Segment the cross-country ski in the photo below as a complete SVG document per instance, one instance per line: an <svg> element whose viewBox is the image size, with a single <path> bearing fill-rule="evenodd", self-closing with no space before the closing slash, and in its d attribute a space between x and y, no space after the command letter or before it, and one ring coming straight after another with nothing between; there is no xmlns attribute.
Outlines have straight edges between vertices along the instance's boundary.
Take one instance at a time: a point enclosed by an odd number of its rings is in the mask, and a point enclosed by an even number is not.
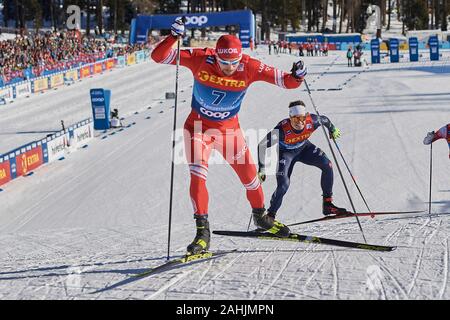
<svg viewBox="0 0 450 320"><path fill-rule="evenodd" d="M343 213L336 215L331 215L323 217L316 219L300 222L289 224L288 225L288 226L292 226L311 223L338 219L348 218L356 216L361 217L369 217L374 218L375 216L388 215L396 215L407 214L420 213L425 212L422 210L415 210L411 211L397 211L375 212L369 212L353 213L351 212Z"/></svg>

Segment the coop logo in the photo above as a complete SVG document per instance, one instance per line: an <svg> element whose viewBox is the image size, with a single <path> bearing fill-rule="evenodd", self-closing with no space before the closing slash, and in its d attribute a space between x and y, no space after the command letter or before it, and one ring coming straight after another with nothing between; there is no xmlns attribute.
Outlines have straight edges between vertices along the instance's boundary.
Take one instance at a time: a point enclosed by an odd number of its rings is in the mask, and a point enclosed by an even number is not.
<svg viewBox="0 0 450 320"><path fill-rule="evenodd" d="M186 16L186 25L192 24L190 25L196 25L200 26L207 23L208 21L208 20L207 16ZM181 19L181 17L177 17L177 19Z"/></svg>
<svg viewBox="0 0 450 320"><path fill-rule="evenodd" d="M92 98L91 101L94 102L104 102L104 98L100 97L98 98Z"/></svg>
<svg viewBox="0 0 450 320"><path fill-rule="evenodd" d="M200 110L203 114L209 117L220 119L226 119L230 114L230 112L215 112L208 110L203 107L201 107Z"/></svg>

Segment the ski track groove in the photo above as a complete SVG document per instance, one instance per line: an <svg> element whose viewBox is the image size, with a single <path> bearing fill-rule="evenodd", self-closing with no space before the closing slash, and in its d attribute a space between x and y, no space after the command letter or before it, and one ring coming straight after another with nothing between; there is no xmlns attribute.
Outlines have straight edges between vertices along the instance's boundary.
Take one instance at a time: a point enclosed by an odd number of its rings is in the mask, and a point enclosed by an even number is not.
<svg viewBox="0 0 450 320"><path fill-rule="evenodd" d="M186 277L194 271L195 270L188 270L186 271L176 275L175 277L170 280L170 282L164 285L159 289L148 297L144 298L145 300L149 300L156 299L156 297L165 292L184 278Z"/></svg>
<svg viewBox="0 0 450 320"><path fill-rule="evenodd" d="M442 286L439 293L439 299L443 299L443 298L445 294L447 285L448 277L449 266L448 262L449 258L449 243L448 236L445 240L445 244L444 261L443 271L444 273L444 277L443 281Z"/></svg>
<svg viewBox="0 0 450 320"><path fill-rule="evenodd" d="M422 265L423 257L426 246L431 240L438 232L442 223L442 219L441 219L437 222L438 224L435 228L426 238L423 242L423 245L416 261L415 266L416 264L414 275L407 293L408 293L408 299L416 283L419 272ZM421 226L417 232L423 228L432 220L428 217L426 223Z"/></svg>
<svg viewBox="0 0 450 320"><path fill-rule="evenodd" d="M407 293L405 289L397 279L392 273L389 269L389 268L384 262L382 258L378 259L371 253L368 253L368 255L372 257L379 265L380 268L383 269L386 274L392 279L394 284L397 288L397 294L401 294L400 293L404 296L404 299L407 299L408 297Z"/></svg>
<svg viewBox="0 0 450 320"><path fill-rule="evenodd" d="M304 289L306 289L306 288L316 275L318 272L329 258L330 257L330 253L328 253L322 260L320 263L315 269L313 273L307 280L304 286Z"/></svg>
<svg viewBox="0 0 450 320"><path fill-rule="evenodd" d="M194 291L196 293L200 293L209 283L214 281L225 273L228 269L232 267L236 261L246 253L247 252L241 252L240 254L229 262L225 264L224 268L218 272L215 276L209 279L199 288ZM219 268L220 266L222 264L219 264ZM200 280L199 283L201 282Z"/></svg>
<svg viewBox="0 0 450 320"><path fill-rule="evenodd" d="M263 284L262 283L265 274L264 273L261 277L261 273L265 271L265 267L264 264L266 260L273 256L273 255L276 251L278 247L276 247L272 249L272 250L269 254L265 255L264 259L261 261L259 267L254 269L250 274L249 277L253 274L257 272L258 272L257 278L259 279L262 278L262 280L257 282L256 288L250 290L253 292L249 292L248 297L249 295L249 300L254 300L256 295L258 294L259 287Z"/></svg>
<svg viewBox="0 0 450 320"><path fill-rule="evenodd" d="M332 260L332 264L333 282L333 288L334 286L333 294L333 298L334 300L338 299L338 291L339 287L338 285L339 277L336 259L334 252L334 251L331 252Z"/></svg>
<svg viewBox="0 0 450 320"><path fill-rule="evenodd" d="M208 260L207 266L203 272L202 272L198 281L197 280L197 284L200 284L205 277L208 272L210 271L212 266L213 261L212 258L209 262Z"/></svg>
<svg viewBox="0 0 450 320"><path fill-rule="evenodd" d="M264 299L263 298L267 293L275 284L281 276L286 269L292 259L297 251L294 251L283 265L280 270L277 274L274 279L270 284L270 285L266 287L260 298L260 299Z"/></svg>
<svg viewBox="0 0 450 320"><path fill-rule="evenodd" d="M392 232L386 236L385 235L384 245L386 245L390 243L392 243L392 239L395 237L397 239L399 238L400 234L407 225L408 224L403 224L399 227L398 227Z"/></svg>
<svg viewBox="0 0 450 320"><path fill-rule="evenodd" d="M407 297L409 300L409 297L416 283L417 278L422 264L423 256L425 248L425 244L421 250L415 263L415 271L413 275L413 279L411 280L409 288L407 292Z"/></svg>

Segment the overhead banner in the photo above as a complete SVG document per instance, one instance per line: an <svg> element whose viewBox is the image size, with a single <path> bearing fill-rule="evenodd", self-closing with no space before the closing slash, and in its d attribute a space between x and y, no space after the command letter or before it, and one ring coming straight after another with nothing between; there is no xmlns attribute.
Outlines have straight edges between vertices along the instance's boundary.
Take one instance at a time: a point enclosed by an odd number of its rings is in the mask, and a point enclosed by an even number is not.
<svg viewBox="0 0 450 320"><path fill-rule="evenodd" d="M255 17L251 10L238 10L234 11L212 12L203 12L191 14L183 14L187 20L185 25L187 29L198 29L210 27L237 25L239 26L239 37L241 40L243 47L249 47L249 42L251 38L255 39ZM180 17L180 14L171 14L169 15L153 15L149 16L139 15L134 19L132 20L130 34L130 44L141 43L146 43L149 32L149 30L170 30L172 24L176 18Z"/></svg>

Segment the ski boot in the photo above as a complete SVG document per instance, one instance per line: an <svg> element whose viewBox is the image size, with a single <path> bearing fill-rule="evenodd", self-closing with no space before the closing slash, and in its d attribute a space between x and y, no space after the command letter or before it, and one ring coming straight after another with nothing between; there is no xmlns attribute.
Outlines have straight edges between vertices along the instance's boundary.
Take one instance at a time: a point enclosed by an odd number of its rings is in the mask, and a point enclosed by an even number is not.
<svg viewBox="0 0 450 320"><path fill-rule="evenodd" d="M327 216L330 215L343 215L349 213L346 208L340 208L336 206L332 203L333 199L330 197L324 197L323 200L323 215Z"/></svg>
<svg viewBox="0 0 450 320"><path fill-rule="evenodd" d="M265 208L258 209L252 209L253 218L254 222L257 227L267 231L268 232L280 237L288 237L290 234L290 230L287 226L280 222L275 219L275 214L271 213L265 215Z"/></svg>
<svg viewBox="0 0 450 320"><path fill-rule="evenodd" d="M187 255L192 255L201 253L205 251L209 250L210 244L210 234L209 223L207 218L196 218L196 227L197 231L196 236L191 244L187 248Z"/></svg>

